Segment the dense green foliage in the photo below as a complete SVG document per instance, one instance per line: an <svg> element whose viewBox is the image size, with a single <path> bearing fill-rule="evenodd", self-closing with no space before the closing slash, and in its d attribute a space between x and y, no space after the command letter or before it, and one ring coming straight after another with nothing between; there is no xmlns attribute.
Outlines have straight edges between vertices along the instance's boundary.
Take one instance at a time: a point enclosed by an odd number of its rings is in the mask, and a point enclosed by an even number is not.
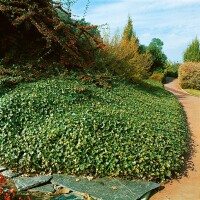
<svg viewBox="0 0 200 200"><path fill-rule="evenodd" d="M158 81L162 83L164 82L166 77L172 77L176 78L178 77L178 73L179 63L173 63L169 61L168 60L162 68L158 68L154 71L153 72L151 76L150 77L150 78Z"/></svg>
<svg viewBox="0 0 200 200"><path fill-rule="evenodd" d="M154 71L150 77L151 78L158 81L162 83L164 82L166 77L172 77L177 78L178 76L179 63L173 63L169 61L167 61L164 66L165 67L159 68L158 68Z"/></svg>
<svg viewBox="0 0 200 200"><path fill-rule="evenodd" d="M1 93L0 104L0 161L2 165L8 166L13 169L17 169L26 172L64 172L74 174L90 174L98 176L110 175L113 176L124 176L152 180L164 180L172 177L175 173L179 171L184 161L183 155L187 148L188 132L182 108L173 95L163 89L161 85L155 82L148 82L145 86L133 85L123 82L113 81L113 88L109 90L98 87L94 84L87 82L83 82L83 79L78 80L75 76L71 75L64 79L53 78L32 83L21 84L9 91Z"/></svg>
<svg viewBox="0 0 200 200"><path fill-rule="evenodd" d="M189 62L185 62L187 63L182 64L179 69L179 81L182 88L187 89L195 89L200 90L200 63Z"/></svg>
<svg viewBox="0 0 200 200"><path fill-rule="evenodd" d="M167 57L163 52L162 50L163 48L164 43L158 38L153 38L149 45L146 49L147 52L151 54L151 57L153 61L153 63L151 67L151 71L154 71L159 69L163 69L167 61Z"/></svg>
<svg viewBox="0 0 200 200"><path fill-rule="evenodd" d="M179 65L181 64L174 62L174 63L170 61L167 61L164 67L164 70L163 71L165 76L167 76L176 78L178 77L178 73Z"/></svg>
<svg viewBox="0 0 200 200"><path fill-rule="evenodd" d="M200 44L198 38L195 38L190 45L189 44L185 52L184 51L183 59L184 57L184 62L200 62Z"/></svg>

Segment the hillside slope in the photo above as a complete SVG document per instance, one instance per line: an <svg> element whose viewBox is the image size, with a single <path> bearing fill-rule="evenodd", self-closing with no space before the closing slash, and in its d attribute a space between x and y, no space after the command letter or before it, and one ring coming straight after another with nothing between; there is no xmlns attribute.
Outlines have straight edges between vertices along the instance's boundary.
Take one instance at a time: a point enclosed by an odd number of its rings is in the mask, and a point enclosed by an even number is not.
<svg viewBox="0 0 200 200"><path fill-rule="evenodd" d="M174 176L175 172L179 171L184 161L183 154L187 151L188 133L184 113L182 108L173 95L163 89L162 85L151 81L143 86L130 84L116 80L113 83L112 89L105 89L98 87L95 84L83 83L75 77L69 77L62 79L55 78L46 80L42 80L35 83L21 84L14 89L3 94L0 99L0 141L1 145L0 158L0 162L4 165L27 172L57 172L59 171L72 174L90 174L94 176L119 176L134 177L142 179L162 181L166 179Z"/></svg>

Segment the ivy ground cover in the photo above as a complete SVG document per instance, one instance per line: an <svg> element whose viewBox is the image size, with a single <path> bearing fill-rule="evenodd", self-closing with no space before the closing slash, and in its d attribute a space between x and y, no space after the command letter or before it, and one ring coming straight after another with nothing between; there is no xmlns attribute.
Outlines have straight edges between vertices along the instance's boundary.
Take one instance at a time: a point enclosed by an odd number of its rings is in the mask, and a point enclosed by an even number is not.
<svg viewBox="0 0 200 200"><path fill-rule="evenodd" d="M144 86L130 84L115 80L111 89L106 89L100 88L93 84L84 84L75 77L69 77L65 79L54 78L33 83L24 83L11 90L2 93L0 97L0 164L13 169L17 169L26 172L47 172L45 173L61 172L71 174L84 174L96 176L121 176L130 178L134 178L163 181L174 176L180 169L184 161L183 155L187 151L188 135L188 131L183 110L173 95L163 89L162 86L155 82L150 82Z"/></svg>

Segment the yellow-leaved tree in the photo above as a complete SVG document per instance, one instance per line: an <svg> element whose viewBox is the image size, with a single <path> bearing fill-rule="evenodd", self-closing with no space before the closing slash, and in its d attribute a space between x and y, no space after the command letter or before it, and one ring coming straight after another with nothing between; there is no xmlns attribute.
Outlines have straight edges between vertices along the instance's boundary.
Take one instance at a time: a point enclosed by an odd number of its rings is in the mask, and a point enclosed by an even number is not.
<svg viewBox="0 0 200 200"><path fill-rule="evenodd" d="M121 75L130 80L136 81L144 78L148 76L148 72L152 64L151 54L145 53L140 52L139 43L139 41L134 32L132 20L129 16L127 24L124 29L122 36L120 37L118 33L116 33L112 39L112 40L109 45L109 65L114 72L119 75Z"/></svg>

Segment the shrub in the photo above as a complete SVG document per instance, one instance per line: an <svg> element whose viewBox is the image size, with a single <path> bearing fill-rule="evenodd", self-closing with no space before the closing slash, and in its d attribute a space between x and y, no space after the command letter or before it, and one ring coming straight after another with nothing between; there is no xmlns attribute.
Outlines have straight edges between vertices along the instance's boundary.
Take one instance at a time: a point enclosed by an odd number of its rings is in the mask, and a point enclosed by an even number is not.
<svg viewBox="0 0 200 200"><path fill-rule="evenodd" d="M164 80L164 74L162 73L157 73L159 72L155 73L157 72L153 73L150 77L150 78L158 81L162 83Z"/></svg>
<svg viewBox="0 0 200 200"><path fill-rule="evenodd" d="M200 63L196 63L189 62L182 64L179 69L179 81L182 88L189 89L195 89L200 90Z"/></svg>
<svg viewBox="0 0 200 200"><path fill-rule="evenodd" d="M183 155L187 148L188 132L183 111L175 97L166 91L157 83L149 83L144 87L137 85L133 85L115 80L113 83L113 88L109 90L98 87L94 84L77 80L76 76L69 76L66 80L54 78L46 80L42 80L35 83L21 84L11 91L3 95L0 99L0 163L11 168L27 172L44 172L48 173L57 172L61 172L71 174L91 174L94 176L120 176L133 177L150 180L164 180L171 177L179 171L184 161Z"/></svg>

